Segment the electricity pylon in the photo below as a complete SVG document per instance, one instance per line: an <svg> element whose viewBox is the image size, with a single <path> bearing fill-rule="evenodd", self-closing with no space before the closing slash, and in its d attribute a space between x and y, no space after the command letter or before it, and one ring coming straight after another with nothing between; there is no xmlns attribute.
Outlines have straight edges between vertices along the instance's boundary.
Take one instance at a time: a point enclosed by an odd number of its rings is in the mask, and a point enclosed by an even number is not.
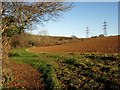
<svg viewBox="0 0 120 90"><path fill-rule="evenodd" d="M104 20L103 27L104 36L107 36L107 22L105 21Z"/></svg>
<svg viewBox="0 0 120 90"><path fill-rule="evenodd" d="M90 37L89 36L89 27L86 27L86 38Z"/></svg>

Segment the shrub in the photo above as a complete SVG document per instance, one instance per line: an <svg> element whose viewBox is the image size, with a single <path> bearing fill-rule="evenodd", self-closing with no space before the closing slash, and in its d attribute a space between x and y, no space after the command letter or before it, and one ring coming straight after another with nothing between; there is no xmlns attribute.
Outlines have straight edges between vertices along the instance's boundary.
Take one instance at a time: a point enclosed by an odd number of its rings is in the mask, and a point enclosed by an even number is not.
<svg viewBox="0 0 120 90"><path fill-rule="evenodd" d="M99 37L104 37L104 34L100 34Z"/></svg>
<svg viewBox="0 0 120 90"><path fill-rule="evenodd" d="M74 35L71 35L72 40L73 39L78 37Z"/></svg>
<svg viewBox="0 0 120 90"><path fill-rule="evenodd" d="M18 41L13 41L12 43L12 47L17 48L20 44L20 42Z"/></svg>
<svg viewBox="0 0 120 90"><path fill-rule="evenodd" d="M97 36L93 36L90 38L97 38Z"/></svg>
<svg viewBox="0 0 120 90"><path fill-rule="evenodd" d="M36 44L34 42L30 40L29 42L28 40L28 45L29 43L32 47L33 46Z"/></svg>

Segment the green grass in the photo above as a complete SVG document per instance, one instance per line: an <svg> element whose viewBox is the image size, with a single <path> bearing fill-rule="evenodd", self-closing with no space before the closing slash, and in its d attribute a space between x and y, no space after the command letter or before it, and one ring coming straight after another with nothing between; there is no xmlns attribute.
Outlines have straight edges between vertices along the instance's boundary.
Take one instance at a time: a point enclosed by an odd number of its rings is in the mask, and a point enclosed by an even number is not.
<svg viewBox="0 0 120 90"><path fill-rule="evenodd" d="M9 53L9 57L14 61L17 63L25 63L29 64L42 73L43 73L43 77L42 77L47 86L45 87L48 89L56 90L57 89L67 89L71 90L76 89L76 90L80 88L83 89L118 89L120 88L119 75L119 71L118 64L120 56L119 54L109 55L111 54L97 54L93 53L79 54L69 54L51 53L33 53L29 52L24 48L22 49L17 49L13 50ZM41 78L40 80L42 80Z"/></svg>

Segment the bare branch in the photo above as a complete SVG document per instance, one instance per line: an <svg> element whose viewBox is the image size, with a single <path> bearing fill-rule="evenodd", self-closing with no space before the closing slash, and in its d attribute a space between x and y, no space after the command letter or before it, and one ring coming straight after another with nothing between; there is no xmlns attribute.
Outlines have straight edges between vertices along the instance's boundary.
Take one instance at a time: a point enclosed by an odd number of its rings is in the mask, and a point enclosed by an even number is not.
<svg viewBox="0 0 120 90"><path fill-rule="evenodd" d="M61 13L66 11L70 9L72 7L72 3L62 2L3 2L2 5L2 16L3 18L7 16L13 16L15 18L15 22L17 26L24 25L24 26L29 25L29 24L34 22L39 23L41 22L42 23L46 22L50 20L54 20L61 15Z"/></svg>

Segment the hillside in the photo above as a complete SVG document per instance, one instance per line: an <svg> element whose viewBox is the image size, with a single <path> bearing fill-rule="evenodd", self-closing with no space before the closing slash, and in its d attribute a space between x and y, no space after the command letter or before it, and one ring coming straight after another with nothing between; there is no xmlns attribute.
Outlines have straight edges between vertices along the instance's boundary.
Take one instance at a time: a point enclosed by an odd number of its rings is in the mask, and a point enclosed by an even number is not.
<svg viewBox="0 0 120 90"><path fill-rule="evenodd" d="M58 36L60 37L56 36L39 36L28 34L21 34L23 35L19 35L12 37L11 47L14 48L28 47L35 46L49 46L58 45L70 43L75 42L81 40L78 38L66 37L62 37Z"/></svg>
<svg viewBox="0 0 120 90"><path fill-rule="evenodd" d="M35 52L72 52L85 53L89 52L102 53L119 53L120 48L119 45L119 40L120 36L111 36L109 37L102 37L92 38L80 40L76 42L66 44L53 46L39 47L34 47L28 49Z"/></svg>

